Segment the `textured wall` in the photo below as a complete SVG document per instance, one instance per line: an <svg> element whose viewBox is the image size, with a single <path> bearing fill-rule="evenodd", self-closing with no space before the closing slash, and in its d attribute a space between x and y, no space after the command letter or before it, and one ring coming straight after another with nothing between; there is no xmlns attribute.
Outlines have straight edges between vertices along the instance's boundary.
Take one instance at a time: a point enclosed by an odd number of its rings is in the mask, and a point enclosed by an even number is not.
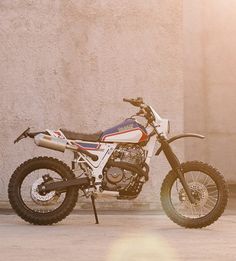
<svg viewBox="0 0 236 261"><path fill-rule="evenodd" d="M0 71L1 101L0 105L1 115L0 143L1 167L0 200L6 200L7 184L10 176L19 163L34 156L49 154L48 150L37 148L29 139L13 146L13 140L26 126L34 126L36 130L62 127L85 132L91 132L110 127L136 111L131 106L122 103L122 98L141 96L164 116L171 119L173 132L181 132L183 128L183 100L182 67L182 1L178 0L167 1L143 0L131 1L126 0L74 1L38 1L34 0L24 1L16 0L12 1L2 0L0 4ZM158 191L161 179L166 173L169 167L162 157L152 162L151 183L147 184L141 197L137 200L137 204L144 202L153 202L153 207L159 199ZM176 150L182 155L182 146ZM57 157L63 158L63 154L55 153ZM67 163L70 156L66 155ZM150 195L147 189L151 189Z"/></svg>
<svg viewBox="0 0 236 261"><path fill-rule="evenodd" d="M201 158L213 164L219 168L226 177L229 182L236 182L235 169L236 165L235 161L236 149L236 123L235 119L236 109L235 103L236 97L236 93L235 89L236 83L235 73L236 63L236 53L235 49L236 43L236 1L232 0L203 1L192 1L184 0L184 66L185 98L185 128L188 130L196 130L205 133L208 139L203 143L197 141L193 143L189 142L186 148L187 155L192 158Z"/></svg>
<svg viewBox="0 0 236 261"><path fill-rule="evenodd" d="M204 161L208 161L206 152L207 146L208 135L206 132L206 120L205 113L207 100L206 91L206 87L204 83L205 79L205 71L203 49L204 39L203 35L204 21L203 17L204 15L204 6L202 5L202 1L194 0L193 1L185 0L183 2L183 40L184 60L183 64L184 80L184 123L185 131L199 133L207 136L206 140L202 140L191 138L185 139L185 150L186 158L190 160L197 159Z"/></svg>

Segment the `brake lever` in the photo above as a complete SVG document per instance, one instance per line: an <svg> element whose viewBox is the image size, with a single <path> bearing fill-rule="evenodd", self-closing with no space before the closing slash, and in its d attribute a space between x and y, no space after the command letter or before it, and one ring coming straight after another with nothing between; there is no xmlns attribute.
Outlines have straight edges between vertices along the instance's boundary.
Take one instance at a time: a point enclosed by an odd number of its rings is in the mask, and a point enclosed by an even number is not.
<svg viewBox="0 0 236 261"><path fill-rule="evenodd" d="M137 116L144 115L145 115L145 111L142 109L140 109L139 112L136 113Z"/></svg>

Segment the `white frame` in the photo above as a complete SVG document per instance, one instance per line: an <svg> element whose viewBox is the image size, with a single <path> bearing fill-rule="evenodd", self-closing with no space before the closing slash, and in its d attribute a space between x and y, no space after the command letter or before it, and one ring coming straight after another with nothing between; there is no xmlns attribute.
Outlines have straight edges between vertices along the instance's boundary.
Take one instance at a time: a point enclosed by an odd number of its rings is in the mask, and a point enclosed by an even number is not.
<svg viewBox="0 0 236 261"><path fill-rule="evenodd" d="M99 188L103 178L103 169L112 154L116 148L120 143L102 142L93 142L81 140L68 140L60 130L54 131L46 129L50 135L55 137L65 139L71 146L74 142L81 143L85 143L94 144L98 145L98 149L94 149L90 152L98 156L98 160L94 161L89 157L82 153L78 152L78 156L77 163L87 163L92 170L92 175L95 179L96 188ZM154 109L150 107L155 118L153 126L148 125L148 127L146 128L148 135L155 129L156 133L167 137L168 129L168 119L162 119ZM148 142L144 148L147 152L145 163L149 166L151 158L152 158L157 140L155 135L150 137Z"/></svg>

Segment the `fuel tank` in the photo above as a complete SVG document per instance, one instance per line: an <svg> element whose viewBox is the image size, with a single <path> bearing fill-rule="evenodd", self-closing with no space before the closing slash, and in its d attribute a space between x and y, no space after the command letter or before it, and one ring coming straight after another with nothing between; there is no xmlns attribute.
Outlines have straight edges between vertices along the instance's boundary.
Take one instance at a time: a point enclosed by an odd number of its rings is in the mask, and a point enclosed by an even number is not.
<svg viewBox="0 0 236 261"><path fill-rule="evenodd" d="M128 143L136 143L143 142L148 140L148 135L144 127L140 124L134 119L130 118L128 118L119 124L103 132L101 137L101 141L107 142Z"/></svg>

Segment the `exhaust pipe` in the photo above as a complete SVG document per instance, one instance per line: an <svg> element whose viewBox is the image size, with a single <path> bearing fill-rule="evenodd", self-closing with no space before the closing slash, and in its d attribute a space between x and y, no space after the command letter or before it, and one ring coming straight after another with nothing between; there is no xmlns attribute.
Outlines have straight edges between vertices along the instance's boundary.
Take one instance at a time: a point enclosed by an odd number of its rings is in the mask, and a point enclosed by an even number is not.
<svg viewBox="0 0 236 261"><path fill-rule="evenodd" d="M107 191L105 190L101 192L95 192L95 195L98 197L104 198L117 197L119 196L119 192L115 191Z"/></svg>
<svg viewBox="0 0 236 261"><path fill-rule="evenodd" d="M35 144L42 147L58 151L63 152L66 150L64 149L69 149L78 152L80 152L90 157L93 161L97 161L98 160L98 156L89 152L90 151L83 150L79 148L76 146L67 144L67 140L66 140L48 135L47 135L40 133L34 137Z"/></svg>
<svg viewBox="0 0 236 261"><path fill-rule="evenodd" d="M41 133L41 134L36 135L34 138L35 144L39 146L54 150L62 152L64 152L67 147L67 141L60 138L55 137L47 135Z"/></svg>

